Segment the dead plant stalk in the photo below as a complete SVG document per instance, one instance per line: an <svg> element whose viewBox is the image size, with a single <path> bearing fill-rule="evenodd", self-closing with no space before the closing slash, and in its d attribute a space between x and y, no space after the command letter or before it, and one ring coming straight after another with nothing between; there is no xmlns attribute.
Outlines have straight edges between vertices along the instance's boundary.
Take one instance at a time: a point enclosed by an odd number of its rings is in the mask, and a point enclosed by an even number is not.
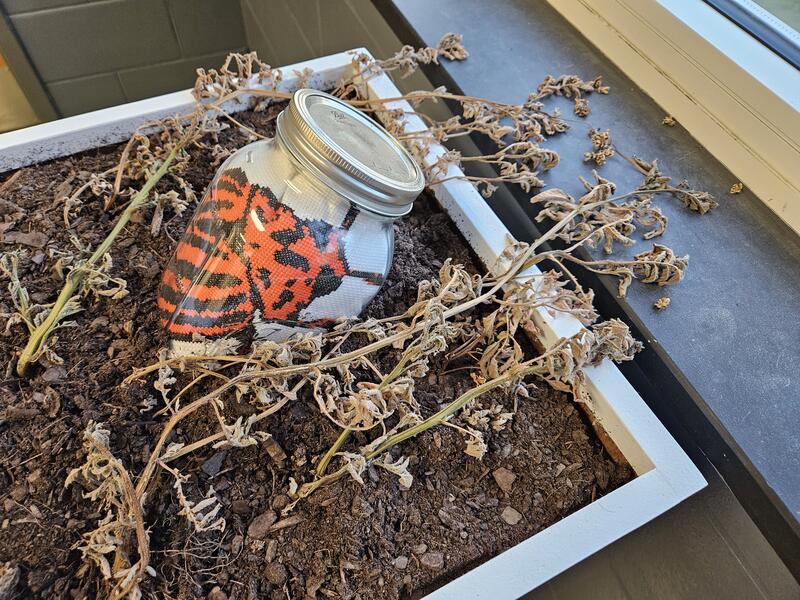
<svg viewBox="0 0 800 600"><path fill-rule="evenodd" d="M158 182L167 172L178 151L182 148L182 144L173 149L158 169L145 183L143 187L139 190L119 217L113 229L87 260L67 274L64 286L46 318L32 333L18 360L16 369L18 376L23 377L27 374L28 368L62 317L63 311L68 302L80 294L82 290L82 285L88 271L101 260L111 247L115 239L128 223L131 217L142 205L146 203L152 190Z"/></svg>

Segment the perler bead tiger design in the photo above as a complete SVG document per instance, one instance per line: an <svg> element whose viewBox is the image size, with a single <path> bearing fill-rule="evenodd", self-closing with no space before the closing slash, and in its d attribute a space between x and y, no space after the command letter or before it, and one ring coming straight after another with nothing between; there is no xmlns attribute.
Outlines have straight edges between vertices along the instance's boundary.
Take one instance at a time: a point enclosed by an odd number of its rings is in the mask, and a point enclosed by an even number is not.
<svg viewBox="0 0 800 600"><path fill-rule="evenodd" d="M340 224L334 225L325 221L299 218L292 208L280 202L268 188L248 181L246 173L240 167L224 170L206 193L162 277L157 301L162 323L172 340L191 341L198 335L206 339L216 339L231 335L248 339L259 338L259 323L284 323L293 327L316 327L341 315L331 314L317 320L308 308L314 300L333 294L340 288L345 277L354 277L371 286L381 286L384 274L349 269L345 249L347 234L360 211L351 207Z"/></svg>

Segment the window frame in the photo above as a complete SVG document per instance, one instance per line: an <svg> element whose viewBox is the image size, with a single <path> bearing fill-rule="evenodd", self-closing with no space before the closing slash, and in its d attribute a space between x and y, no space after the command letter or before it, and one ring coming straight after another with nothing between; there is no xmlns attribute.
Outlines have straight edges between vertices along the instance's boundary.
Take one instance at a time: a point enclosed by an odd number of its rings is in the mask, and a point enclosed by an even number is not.
<svg viewBox="0 0 800 600"><path fill-rule="evenodd" d="M800 234L800 134L800 71L787 61L703 0L548 0L551 6L583 34L684 127L734 174L731 184L741 181L796 232Z"/></svg>

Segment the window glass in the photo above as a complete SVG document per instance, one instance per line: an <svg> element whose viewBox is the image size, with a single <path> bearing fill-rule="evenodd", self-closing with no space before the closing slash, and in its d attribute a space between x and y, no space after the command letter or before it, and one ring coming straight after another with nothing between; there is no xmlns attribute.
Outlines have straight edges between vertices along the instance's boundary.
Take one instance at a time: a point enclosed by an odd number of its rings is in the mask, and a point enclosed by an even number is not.
<svg viewBox="0 0 800 600"><path fill-rule="evenodd" d="M755 3L785 23L796 31L800 31L800 0L755 0Z"/></svg>

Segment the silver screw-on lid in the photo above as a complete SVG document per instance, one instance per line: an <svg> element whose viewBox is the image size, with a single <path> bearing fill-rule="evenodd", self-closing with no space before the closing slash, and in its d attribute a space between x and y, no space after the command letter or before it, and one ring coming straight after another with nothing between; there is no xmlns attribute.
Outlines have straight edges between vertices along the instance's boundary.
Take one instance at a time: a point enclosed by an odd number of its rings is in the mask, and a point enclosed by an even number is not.
<svg viewBox="0 0 800 600"><path fill-rule="evenodd" d="M409 212L415 199L423 189L425 181L422 172L411 156L393 136L362 113L345 102L329 94L311 89L302 89L295 92L288 106L279 116L277 122L277 134L280 141L298 162L333 189L363 208L385 216L399 217Z"/></svg>

